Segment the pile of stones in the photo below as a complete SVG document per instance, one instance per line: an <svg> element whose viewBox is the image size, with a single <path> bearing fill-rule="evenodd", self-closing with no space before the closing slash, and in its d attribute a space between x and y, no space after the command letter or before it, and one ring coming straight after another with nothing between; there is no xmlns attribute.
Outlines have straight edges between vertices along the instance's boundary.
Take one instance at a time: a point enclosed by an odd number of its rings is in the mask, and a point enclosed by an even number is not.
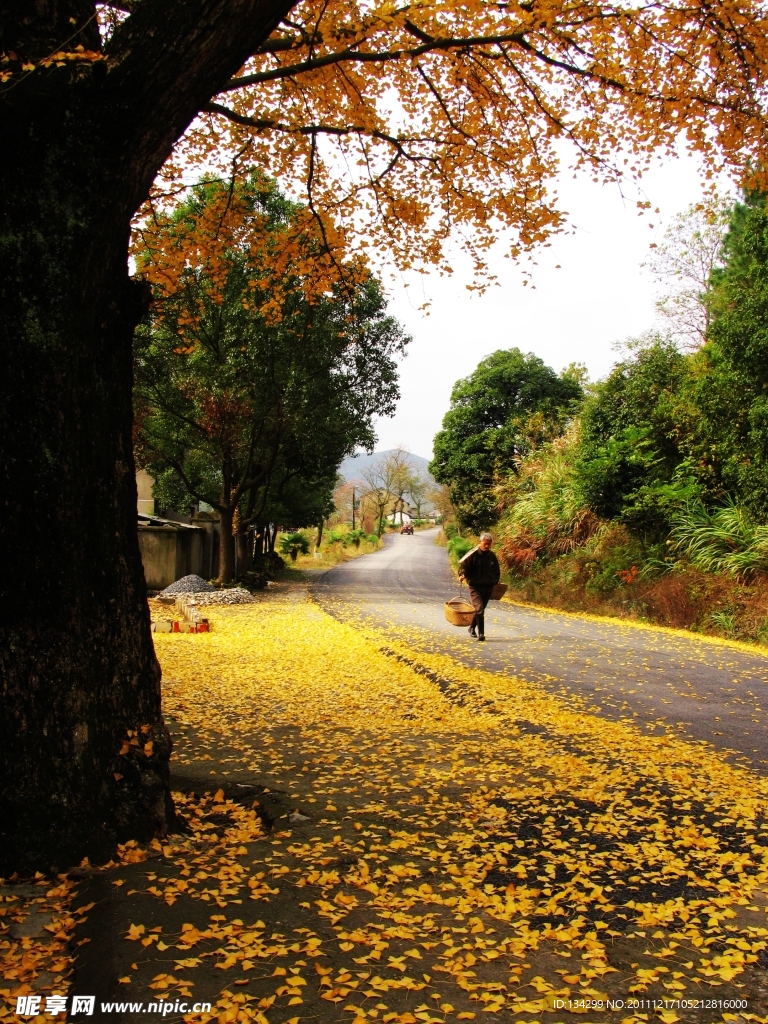
<svg viewBox="0 0 768 1024"><path fill-rule="evenodd" d="M197 594L217 592L217 588L200 577L193 574L185 576L171 584L162 591L159 596L163 597L168 596Z"/></svg>
<svg viewBox="0 0 768 1024"><path fill-rule="evenodd" d="M201 592L185 593L184 597L191 603L198 605L234 605L252 603L256 601L249 591L243 588L234 588L217 590L214 588L213 592Z"/></svg>
<svg viewBox="0 0 768 1024"><path fill-rule="evenodd" d="M168 586L157 597L163 603L175 602L176 609L193 621L196 617L194 611L197 607L205 605L235 605L253 603L254 599L249 591L241 587L220 589L196 575L188 575Z"/></svg>

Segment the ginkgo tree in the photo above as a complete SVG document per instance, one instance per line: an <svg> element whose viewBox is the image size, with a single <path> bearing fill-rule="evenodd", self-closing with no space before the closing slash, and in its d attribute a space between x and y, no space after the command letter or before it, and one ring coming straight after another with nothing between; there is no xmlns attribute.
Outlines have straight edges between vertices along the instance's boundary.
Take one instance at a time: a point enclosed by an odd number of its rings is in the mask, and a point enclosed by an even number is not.
<svg viewBox="0 0 768 1024"><path fill-rule="evenodd" d="M185 185L188 170L243 158L304 193L331 257L348 245L388 251L401 267L447 266L448 244L461 238L483 278L487 246L504 231L514 255L543 242L564 223L552 185L565 140L575 163L596 176L615 177L617 153L626 154L626 173L639 171L654 148L673 148L681 135L713 172L725 160L738 167L764 167L767 13L759 0L670 0L664 3L587 3L574 0L367 2L304 0L48 0L32 5L16 0L4 7L0 33L0 88L4 149L0 170L0 307L2 319L2 468L3 608L1 640L3 683L0 867L61 867L86 854L107 857L119 835L145 836L168 829L174 816L168 786L169 738L162 720L159 670L152 646L136 532L131 413L131 335L147 310L150 289L130 276L127 254L130 223L159 181L153 203Z"/></svg>

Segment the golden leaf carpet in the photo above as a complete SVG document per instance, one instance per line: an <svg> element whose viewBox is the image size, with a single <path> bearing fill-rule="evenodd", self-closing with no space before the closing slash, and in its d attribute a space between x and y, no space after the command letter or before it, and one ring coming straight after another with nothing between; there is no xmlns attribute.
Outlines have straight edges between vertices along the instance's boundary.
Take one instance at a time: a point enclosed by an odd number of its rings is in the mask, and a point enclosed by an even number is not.
<svg viewBox="0 0 768 1024"><path fill-rule="evenodd" d="M528 681L469 668L406 637L334 620L302 594L293 592L252 605L211 610L212 632L199 635L154 635L163 670L165 711L180 730L174 770L215 775L216 792L199 785L175 796L192 831L165 841L158 863L139 864L143 897L154 899L155 921L174 910L174 927L136 919L121 940L135 959L120 984L148 986L144 998L171 999L213 992L211 1012L184 1016L188 1020L426 1024L500 1018L524 1021L768 1021L768 816L768 781L702 745L672 736L649 736L630 722L605 720ZM282 810L267 830L263 810L272 798ZM145 852L128 849L122 861L140 860Z"/></svg>

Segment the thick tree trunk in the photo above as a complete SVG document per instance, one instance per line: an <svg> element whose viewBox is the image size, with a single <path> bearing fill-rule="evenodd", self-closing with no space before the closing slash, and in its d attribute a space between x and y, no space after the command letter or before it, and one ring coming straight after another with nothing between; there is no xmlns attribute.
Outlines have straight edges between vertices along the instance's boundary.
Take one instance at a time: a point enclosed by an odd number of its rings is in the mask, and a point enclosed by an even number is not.
<svg viewBox="0 0 768 1024"><path fill-rule="evenodd" d="M0 171L5 216L0 237L0 301L2 308L0 403L4 510L1 520L4 606L0 629L4 708L0 742L4 784L0 809L0 867L65 868L87 852L107 859L116 840L132 836L147 839L166 829L173 813L168 790L169 737L160 712L160 671L153 652L136 528L136 492L131 440L131 342L134 327L147 308L145 288L129 280L124 252L129 212L104 191L111 170L86 139L74 139L62 130L65 112L52 103L47 117L30 126L25 145L9 146Z"/></svg>
<svg viewBox="0 0 768 1024"><path fill-rule="evenodd" d="M18 76L0 90L4 148L0 171L0 539L2 546L0 657L2 705L0 712L0 872L64 869L84 857L108 859L118 839L148 839L169 829L174 814L169 792L170 739L161 716L160 672L153 650L136 526L136 493L131 441L131 338L149 298L144 287L128 279L127 248L130 221L163 160L195 114L267 35L292 4L275 0L142 0L116 35L108 62L21 71L21 61L39 59L64 44L100 48L93 5L84 0L9 6L0 25L0 49L20 55L10 67ZM231 532L224 530L222 548L231 551Z"/></svg>

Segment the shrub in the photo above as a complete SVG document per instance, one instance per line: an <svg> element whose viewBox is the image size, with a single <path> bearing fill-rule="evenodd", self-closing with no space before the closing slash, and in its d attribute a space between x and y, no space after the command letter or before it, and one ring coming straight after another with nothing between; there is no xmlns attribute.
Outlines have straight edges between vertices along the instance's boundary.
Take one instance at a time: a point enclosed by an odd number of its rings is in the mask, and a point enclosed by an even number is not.
<svg viewBox="0 0 768 1024"><path fill-rule="evenodd" d="M470 551L475 545L473 542L465 538L456 536L450 539L447 545L449 556L454 567L457 567L458 563L462 557Z"/></svg>
<svg viewBox="0 0 768 1024"><path fill-rule="evenodd" d="M519 576L527 573L537 559L555 558L571 552L584 545L599 533L603 525L585 504L576 486L574 464L579 442L578 429L573 426L565 436L547 445L519 465L517 474L496 490L501 506L505 508L499 523L500 542L499 555L506 567Z"/></svg>
<svg viewBox="0 0 768 1024"><path fill-rule="evenodd" d="M301 531L281 536L279 546L282 553L290 556L291 560L295 562L299 552L303 554L308 554L310 550L310 541L308 537L305 533Z"/></svg>

